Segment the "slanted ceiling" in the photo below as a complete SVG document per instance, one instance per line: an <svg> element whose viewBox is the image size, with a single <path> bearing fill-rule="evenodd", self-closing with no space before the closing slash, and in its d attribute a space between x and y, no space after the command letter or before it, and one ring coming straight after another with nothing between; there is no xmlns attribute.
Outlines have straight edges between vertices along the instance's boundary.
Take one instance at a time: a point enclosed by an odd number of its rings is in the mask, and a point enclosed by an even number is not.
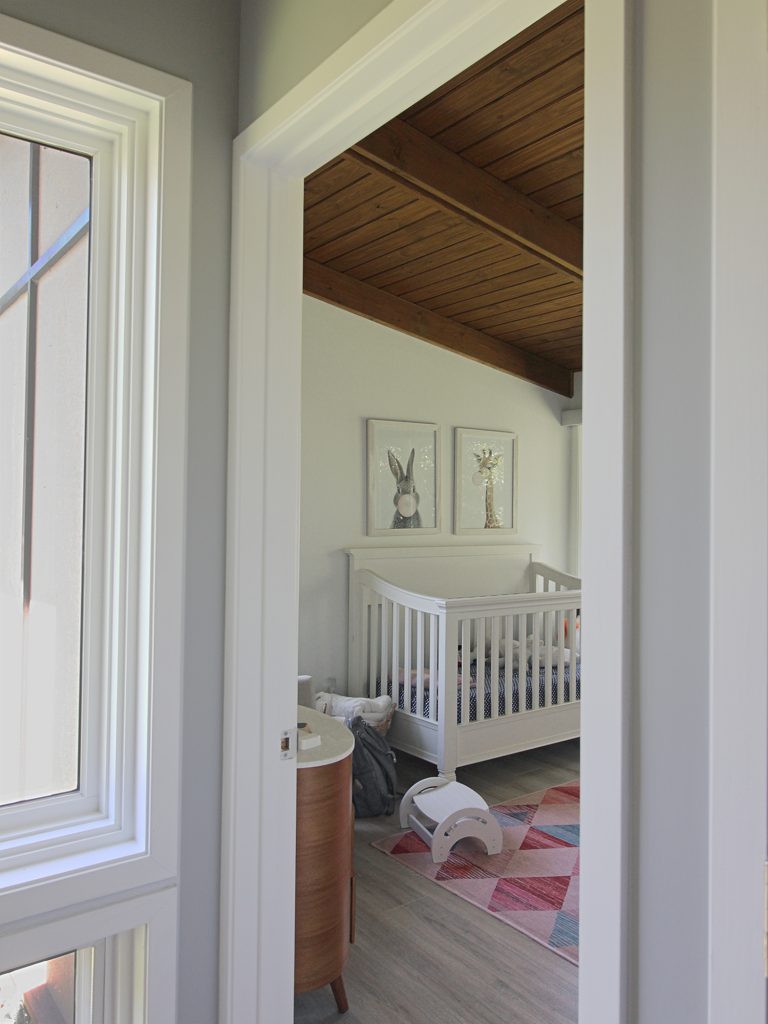
<svg viewBox="0 0 768 1024"><path fill-rule="evenodd" d="M581 369L584 29L583 0L566 3L311 175L305 185L304 292L568 396L572 393L573 371Z"/></svg>

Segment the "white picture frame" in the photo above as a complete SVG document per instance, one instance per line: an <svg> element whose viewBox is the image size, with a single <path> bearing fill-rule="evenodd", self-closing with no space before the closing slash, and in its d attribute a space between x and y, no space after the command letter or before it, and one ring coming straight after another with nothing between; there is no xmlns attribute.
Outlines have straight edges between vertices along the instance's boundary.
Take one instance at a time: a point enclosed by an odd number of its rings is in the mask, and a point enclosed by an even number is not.
<svg viewBox="0 0 768 1024"><path fill-rule="evenodd" d="M518 438L516 433L508 431L456 427L455 433L454 530L457 535L493 536L499 534L515 534L518 529L517 496L518 466Z"/></svg>
<svg viewBox="0 0 768 1024"><path fill-rule="evenodd" d="M372 536L400 536L434 534L440 532L440 429L435 423L369 419L367 425L367 535Z"/></svg>

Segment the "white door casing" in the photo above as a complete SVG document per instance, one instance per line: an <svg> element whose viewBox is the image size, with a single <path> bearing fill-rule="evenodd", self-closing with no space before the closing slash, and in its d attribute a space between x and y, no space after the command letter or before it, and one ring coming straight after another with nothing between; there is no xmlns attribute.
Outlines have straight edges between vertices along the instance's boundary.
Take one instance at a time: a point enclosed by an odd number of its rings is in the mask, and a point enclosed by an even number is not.
<svg viewBox="0 0 768 1024"><path fill-rule="evenodd" d="M295 762L279 760L280 735L295 726L298 625L301 295L303 177L556 6L548 0L484 0L469 6L461 0L397 0L245 131L235 143L229 457L224 816L222 864L221 1021L226 1024L249 1020L264 1024L287 1024L292 1019ZM582 1019L620 1021L624 997L623 893L626 865L622 810L625 787L625 575L626 493L627 350L614 344L617 327L624 337L627 265L624 256L625 151L624 5L592 0L590 16L594 41L587 81L607 97L595 116L607 116L618 135L594 133L586 168L603 167L599 178L608 191L591 193L592 213L606 216L603 237L586 253L596 286L586 297L585 317L592 318L591 354L611 350L603 371L614 385L600 423L591 422L585 403L585 436L604 427L612 442L602 454L617 470L610 487L596 466L585 476L585 518L591 501L601 503L602 521L611 523L610 561L585 546L584 566L615 631L598 678L590 678L595 707L606 696L601 712L588 717L584 730L589 744L598 733L611 732L608 773L598 753L585 764L586 813L599 802L584 852L584 884L595 886L608 868L612 900L597 902L582 950ZM599 303L601 275L607 275L613 301Z"/></svg>

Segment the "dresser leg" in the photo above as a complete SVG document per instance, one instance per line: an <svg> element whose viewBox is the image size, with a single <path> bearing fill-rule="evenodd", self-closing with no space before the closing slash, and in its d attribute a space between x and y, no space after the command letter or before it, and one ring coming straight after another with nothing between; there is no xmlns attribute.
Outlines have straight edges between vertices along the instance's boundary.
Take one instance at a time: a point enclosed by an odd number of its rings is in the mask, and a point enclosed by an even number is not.
<svg viewBox="0 0 768 1024"><path fill-rule="evenodd" d="M348 1011L349 1007L342 976L341 975L330 983L339 1013L344 1013Z"/></svg>

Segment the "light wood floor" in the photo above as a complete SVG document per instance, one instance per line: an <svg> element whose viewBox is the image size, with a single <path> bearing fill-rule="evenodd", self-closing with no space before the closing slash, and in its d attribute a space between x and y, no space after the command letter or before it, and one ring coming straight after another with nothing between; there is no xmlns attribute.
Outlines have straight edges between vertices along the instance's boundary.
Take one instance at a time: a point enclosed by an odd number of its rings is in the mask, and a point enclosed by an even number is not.
<svg viewBox="0 0 768 1024"><path fill-rule="evenodd" d="M356 821L357 934L344 975L351 1010L340 1018L329 987L296 997L295 1024L510 1024L574 1024L577 1019L577 969L554 953L372 848L369 843L400 828L396 816ZM490 804L574 779L580 773L578 740L460 769L458 779L478 791ZM398 789L402 792L418 779L435 773L432 766L403 754L398 755Z"/></svg>

